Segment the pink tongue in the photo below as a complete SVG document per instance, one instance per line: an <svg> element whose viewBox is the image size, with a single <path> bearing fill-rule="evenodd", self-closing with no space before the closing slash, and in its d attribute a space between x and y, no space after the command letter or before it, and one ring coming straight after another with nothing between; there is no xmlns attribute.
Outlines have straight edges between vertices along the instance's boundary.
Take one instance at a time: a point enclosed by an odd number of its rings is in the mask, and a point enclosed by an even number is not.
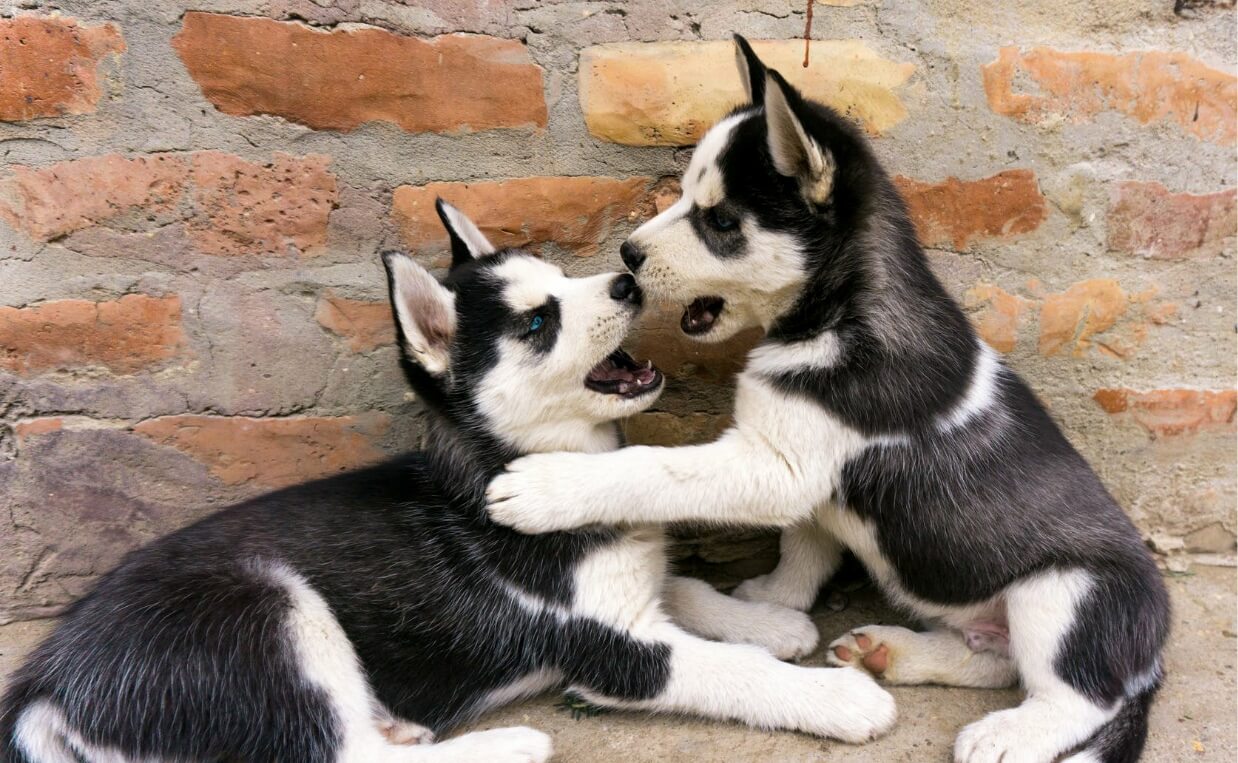
<svg viewBox="0 0 1238 763"><path fill-rule="evenodd" d="M634 376L631 372L614 366L597 370L590 375L597 381L611 381L630 382L634 380Z"/></svg>
<svg viewBox="0 0 1238 763"><path fill-rule="evenodd" d="M651 368L640 368L636 373L637 380L642 384L647 384L653 381L657 373Z"/></svg>

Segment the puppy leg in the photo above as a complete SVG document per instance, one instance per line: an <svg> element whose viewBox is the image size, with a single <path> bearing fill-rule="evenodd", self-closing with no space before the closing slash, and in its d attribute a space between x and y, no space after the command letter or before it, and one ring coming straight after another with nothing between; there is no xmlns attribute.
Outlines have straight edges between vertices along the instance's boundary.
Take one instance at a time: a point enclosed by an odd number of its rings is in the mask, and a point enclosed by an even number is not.
<svg viewBox="0 0 1238 763"><path fill-rule="evenodd" d="M972 651L961 633L951 630L917 632L901 627L871 625L853 630L832 642L827 649L827 663L837 666L850 666L865 670L886 683L899 685L936 684L947 686L982 688L1003 688L1012 686L1018 681L1018 672L1013 660L1000 654Z"/></svg>
<svg viewBox="0 0 1238 763"><path fill-rule="evenodd" d="M592 702L604 706L677 713L687 713L710 718L740 721L758 728L793 730L855 743L865 742L888 731L897 717L893 698L862 672L843 668L804 668L780 662L764 650L752 646L706 641L693 636L668 623L657 623L642 630L638 644L643 649L655 648L666 669L661 686L644 697L623 692L624 675L611 682L593 680L574 683L573 689Z"/></svg>
<svg viewBox="0 0 1238 763"><path fill-rule="evenodd" d="M821 587L838 568L842 557L842 545L812 517L784 531L780 543L780 562L772 573L743 582L734 592L734 597L748 601L764 601L803 611L808 610L814 602Z"/></svg>
<svg viewBox="0 0 1238 763"><path fill-rule="evenodd" d="M966 727L955 741L955 760L959 763L1047 763L1087 740L1118 712L1122 700L1103 706L1083 695L1058 675L1054 666L1065 636L1073 625L1079 605L1094 584L1093 576L1083 571L1049 571L1013 585L1007 593L1006 601L1010 635L1010 649L1028 693L1027 699L1019 707L994 713Z"/></svg>
<svg viewBox="0 0 1238 763"><path fill-rule="evenodd" d="M663 601L665 608L677 625L690 632L704 637L734 643L745 643L763 647L780 659L797 659L811 653L818 641L818 631L810 618L804 613L766 602L748 602L724 595L702 580L680 577L670 577L663 588Z"/></svg>
<svg viewBox="0 0 1238 763"><path fill-rule="evenodd" d="M372 763L376 761L389 761L393 763L477 763L482 760L488 763L545 763L553 754L551 740L546 734L527 727L510 727L470 733L437 744L403 745L390 744L381 738L370 738L365 729L359 729L355 738L346 741L351 753L339 757L340 763Z"/></svg>

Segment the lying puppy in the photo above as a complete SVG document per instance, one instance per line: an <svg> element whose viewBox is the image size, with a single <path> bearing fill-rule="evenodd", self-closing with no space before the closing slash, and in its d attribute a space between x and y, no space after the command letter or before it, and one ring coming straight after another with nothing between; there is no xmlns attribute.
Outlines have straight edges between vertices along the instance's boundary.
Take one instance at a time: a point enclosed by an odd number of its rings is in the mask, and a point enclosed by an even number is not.
<svg viewBox="0 0 1238 763"><path fill-rule="evenodd" d="M849 547L893 601L934 625L928 633L876 626L858 629L831 645L830 662L868 668L892 683L1000 687L1022 680L1028 700L966 727L956 742L955 759L969 763L1047 761L1081 748L1074 761L1127 761L1137 758L1146 737L1148 708L1161 679L1161 651L1168 629L1167 592L1135 529L1022 380L982 343L929 268L903 202L858 130L833 111L803 97L737 37L737 58L751 101L714 126L701 140L682 179L682 199L633 233L621 256L650 296L687 305L681 324L684 333L709 343L756 325L767 332L739 375L734 426L713 444L679 448L635 447L604 455L550 454L518 459L488 489L493 518L528 533L599 523L696 521L784 525L781 565L771 575L744 583L736 595L806 609Z"/></svg>
<svg viewBox="0 0 1238 763"><path fill-rule="evenodd" d="M432 447L375 467L283 490L238 505L132 553L67 612L59 626L14 676L0 709L0 759L7 761L460 761L545 761L552 751L548 737L526 727L471 733L442 743L417 745L495 706L556 686L568 686L598 705L689 713L861 742L888 728L894 720L893 700L864 673L848 668L807 669L780 662L763 648L702 641L672 624L662 606L663 596L683 624L703 635L762 644L790 658L812 649L817 635L807 615L770 604L752 604L721 595L702 582L667 577L662 533L658 529L601 530L528 537L491 523L484 510L483 486L507 459L543 450L603 451L619 445L614 420L645 409L658 397L663 377L653 366L638 364L619 348L640 308L641 294L629 274L567 279L558 269L519 250L496 251L472 223L441 201L438 209L451 235L454 263L444 286L402 254L384 257L408 379L433 412Z"/></svg>

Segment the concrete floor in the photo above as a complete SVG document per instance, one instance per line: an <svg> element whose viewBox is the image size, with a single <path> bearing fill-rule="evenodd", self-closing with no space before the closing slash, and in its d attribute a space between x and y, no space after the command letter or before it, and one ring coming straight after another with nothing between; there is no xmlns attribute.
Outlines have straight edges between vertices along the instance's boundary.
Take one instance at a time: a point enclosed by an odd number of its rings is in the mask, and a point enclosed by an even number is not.
<svg viewBox="0 0 1238 763"><path fill-rule="evenodd" d="M612 713L575 719L557 706L558 696L547 696L502 709L474 725L478 729L528 724L553 736L557 761L584 763L692 761L702 763L833 761L948 761L953 738L962 726L986 713L1019 703L1018 692L913 687L892 689L899 706L900 721L891 735L864 746L849 746L796 734L753 731L736 725L633 713ZM1167 578L1174 604L1174 629L1167 654L1168 680L1154 709L1150 739L1144 760L1151 763L1232 762L1238 759L1238 704L1236 700L1236 578L1234 569L1195 567L1194 573ZM899 623L901 618L882 605L870 589L850 594L847 606L837 613L824 606L814 613L824 643L849 628L872 623ZM6 675L52 624L49 620L0 626L0 673ZM805 663L821 664L822 647Z"/></svg>

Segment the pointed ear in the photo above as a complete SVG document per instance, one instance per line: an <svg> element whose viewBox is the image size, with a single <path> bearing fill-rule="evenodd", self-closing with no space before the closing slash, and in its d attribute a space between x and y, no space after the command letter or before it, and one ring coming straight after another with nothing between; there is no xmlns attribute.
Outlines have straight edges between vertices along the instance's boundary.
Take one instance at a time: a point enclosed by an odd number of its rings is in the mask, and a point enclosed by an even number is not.
<svg viewBox="0 0 1238 763"><path fill-rule="evenodd" d="M765 85L764 107L767 126L769 152L777 171L784 176L797 178L805 198L816 204L825 204L832 191L836 166L832 154L809 135L796 111L803 108L803 100L777 71L770 70Z"/></svg>
<svg viewBox="0 0 1238 763"><path fill-rule="evenodd" d="M766 75L766 68L762 61L757 57L751 46L745 38L738 34L734 34L736 61L741 81L745 88L750 104L756 105L763 103Z"/></svg>
<svg viewBox="0 0 1238 763"><path fill-rule="evenodd" d="M473 222L456 208L439 197L436 201L436 210L449 235L452 249L452 268L478 257L493 253L496 249Z"/></svg>
<svg viewBox="0 0 1238 763"><path fill-rule="evenodd" d="M382 255L389 279L389 290L401 345L408 358L434 377L446 373L450 359L450 346L456 327L454 294L442 285L427 271L406 255L396 252L387 252Z"/></svg>

